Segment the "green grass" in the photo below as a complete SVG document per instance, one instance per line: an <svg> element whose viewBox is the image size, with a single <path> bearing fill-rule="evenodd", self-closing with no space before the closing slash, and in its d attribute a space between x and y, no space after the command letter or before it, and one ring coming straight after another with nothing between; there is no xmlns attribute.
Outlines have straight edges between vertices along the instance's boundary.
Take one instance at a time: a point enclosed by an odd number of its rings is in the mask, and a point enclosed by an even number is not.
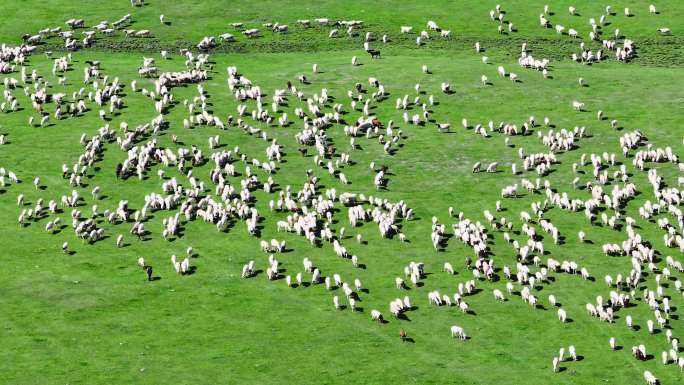
<svg viewBox="0 0 684 385"><path fill-rule="evenodd" d="M150 51L230 30L229 22L241 21L250 26L273 20L291 25L291 34L237 42L247 53L215 53L212 79L204 84L215 116L236 115L237 103L226 87L226 66L233 65L269 95L303 72L312 84L299 86L308 97L324 88L350 111L346 90L374 75L391 95L371 111L385 122L393 118L406 136L394 156L385 155L376 139L357 138L362 149L350 152L355 165L342 169L352 183L346 187L298 153L294 135L303 127L292 111L304 105L291 96L286 110L295 123L286 128L259 126L284 146L286 161L273 176L281 189L290 184L295 192L306 182L305 169L312 168L323 186L405 202L415 210L416 220L401 222L409 243L380 238L376 224L370 222L351 230L344 209L335 216L334 230L345 226L350 238L361 232L368 245L358 245L352 237L342 243L367 266L362 270L335 256L329 244L316 248L295 234L276 233L275 223L286 215L268 212L268 201L278 195L255 191L256 206L264 217L262 239L285 239L293 251L276 256L291 276L302 270L301 259L309 256L325 275L339 274L348 282L358 277L370 293L360 293L363 312L335 311L330 294L322 285L289 290L283 280L269 282L263 273L248 280L239 279L241 266L251 259L265 271L267 257L240 220L224 234L202 221L183 222L183 236L168 243L161 238L162 220L175 212L154 212L146 225L150 240L139 241L128 234L131 224L102 225L110 238L90 245L79 242L69 227L51 236L43 230L47 217L19 229L17 195L21 193L32 206L39 198L56 200L73 189L61 177L61 163L73 164L84 149L78 143L82 132L92 136L102 124L95 107L83 117L64 119L46 128L28 127L31 106L21 89L14 91L24 110L0 115L0 129L10 143L0 146L0 165L17 173L23 182L5 187L0 195L2 246L0 313L0 382L9 384L190 383L302 383L641 384L643 370L650 370L666 385L683 381L678 367L659 364L659 352L669 347L663 333L649 336L645 321L653 315L644 304L617 312L616 324L606 324L587 316L583 305L609 293L602 276L629 273L629 258L603 256L600 245L624 241L625 233L589 224L582 213L569 213L554 207L546 214L566 238L563 245L544 244L556 260L575 260L597 278L593 283L562 273L536 293L547 310L532 310L515 295L503 304L495 302L490 291L504 288L505 281L477 283L482 292L465 298L477 315L463 315L458 309L429 306L426 297L430 289L453 295L459 283L473 278L462 262L472 251L453 238L443 252L433 251L429 236L432 215L449 226L448 206L484 223L483 210L493 211L502 186L537 177L532 171L514 177L509 170L521 146L529 153L547 150L535 133L511 138L512 147L505 147L502 133L486 139L460 127L462 117L472 124L503 121L520 124L532 114L539 122L547 115L559 129L585 125L592 137L580 139L576 150L561 154L547 179L554 188L585 200L591 195L585 190L572 190L572 165L583 153L620 152L618 136L639 128L654 146L682 152L682 62L654 31L660 25L680 30L682 10L674 0L657 4L662 14L649 17L646 3L613 2L615 25L645 50L634 64L606 62L591 67L554 59L550 79L516 65L518 41L529 40L533 56L568 57L577 45L538 27L535 19L545 3L537 0L502 5L520 32L500 37L486 13L495 5L477 2L363 3L299 2L283 8L282 3L167 2L136 9L123 2L81 4L63 1L2 4L0 11L13 19L0 26L0 40L17 44L20 34L59 24L71 17L86 17L88 25L133 12L134 29L150 28L155 34L150 47L131 52L101 52L123 41L118 37L92 51L78 51L65 88L50 75L51 61L38 54L28 62L52 84L50 92L79 90L85 59L101 60L103 73L126 83L125 109L108 124L115 129L124 120L133 127L157 116L151 101L127 87L132 79L151 89L151 81L138 79L137 68ZM84 216L95 203L102 212L126 198L134 209L142 208L144 194L163 192L154 166L144 179L115 180L113 167L127 156L112 142L79 191L85 199ZM188 111L180 104L168 111L169 128L156 136L159 146L175 148L173 133L188 147L195 143L208 157L207 137L219 134L226 150L238 145L247 156L264 160L267 143L232 127L225 131L203 125L186 131L181 124ZM321 16L365 20L368 30L392 33L397 42L384 48L381 60L370 60L360 48L360 37L329 42L323 30L297 31L294 20ZM393 100L413 91L415 83L438 100L432 118L452 124L452 134L439 134L433 125L417 127L404 124ZM397 34L400 25L423 26L428 18L455 32L452 42L436 42L417 50ZM566 3L551 6L558 22L587 34L589 15L599 15L603 4L578 0L579 17L569 17ZM418 309L407 313L410 321L370 322L370 309L379 309L389 319L388 301L408 294ZM409 261L423 261L429 274L422 287L400 292L393 284ZM627 166L641 194L628 204L625 214L639 219L638 206L654 196L645 174L631 166L632 158L617 157ZM664 256L683 257L676 249L666 249L656 223L638 219L639 232ZM503 199L504 216L520 227L518 213L546 196L526 193L521 199ZM190 276L177 276L168 260L171 254L180 255L191 245L199 255L191 261L198 271ZM496 231L490 244L498 267L515 266L515 253ZM567 370L554 375L550 362L560 347L573 344L584 360L562 364ZM376 192L369 162L390 166L388 190ZM553 292L574 322L561 325L545 297ZM672 186L676 185L676 164L648 164ZM348 139L339 124L326 131L340 151L348 151ZM162 279L149 284L135 262L142 255ZM500 174L470 174L476 161L500 163ZM656 358L642 363L631 357L629 348L642 342ZM162 70L183 70L183 59L177 55L164 62L154 53ZM461 324L472 339L465 342L450 339L449 327ZM520 84L495 76L498 64L520 75ZM492 64L483 65L470 42L482 41ZM177 101L197 96L195 86L172 89ZM193 171L212 190L208 164ZM666 290L676 308L682 300L671 282ZM630 313L642 330L628 331L623 320ZM459 274L450 277L441 271L444 261L452 262ZM456 93L447 96L438 91L442 81L450 82ZM572 99L586 102L586 113L571 110ZM585 230L594 244L579 244L576 233ZM96 202L89 196L93 186L101 186L103 198ZM401 343L398 330L403 327L416 343ZM624 349L611 353L607 341L612 335ZM128 246L117 249L113 239L123 233ZM40 176L46 190L34 190L32 177ZM675 337L684 325L681 320L670 319ZM63 241L69 241L75 255L60 253ZM165 28L158 23L158 13L164 13L172 24ZM166 171L186 186L189 182L175 170ZM637 16L627 19L621 14L627 4ZM494 84L484 87L478 80L485 73ZM591 180L591 167L584 167L581 181ZM610 128L609 119L619 119L621 132ZM363 66L351 67L352 55L360 56ZM344 116L350 122L362 115L358 110ZM596 111L603 109L609 120L598 121ZM656 288L652 273L643 287ZM70 209L58 215L69 225ZM311 74L311 64L318 63L322 73ZM576 85L581 75L590 87ZM425 62L433 74L420 73Z"/></svg>

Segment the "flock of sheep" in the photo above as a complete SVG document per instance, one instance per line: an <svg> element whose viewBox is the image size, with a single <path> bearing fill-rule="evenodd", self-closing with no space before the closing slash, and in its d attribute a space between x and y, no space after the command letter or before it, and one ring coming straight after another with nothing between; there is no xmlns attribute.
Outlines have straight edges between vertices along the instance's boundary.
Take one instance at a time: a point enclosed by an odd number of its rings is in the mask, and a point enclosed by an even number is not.
<svg viewBox="0 0 684 385"><path fill-rule="evenodd" d="M407 236L403 229L415 220L409 200L391 201L381 196L391 177L386 168L372 161L373 185L367 187L378 195L357 193L348 188L360 142L379 146L384 154L395 155L414 127L434 122L431 115L438 98L450 98L451 84L444 82L432 95L422 92L421 85L388 103L389 86L376 77L352 85L346 95L331 95L327 88L311 91L304 73L281 88L265 90L232 65L224 71L226 85L237 107L234 113L224 117L212 113L204 84L213 68L206 50L236 38L230 33L205 37L195 46L181 51L185 67L174 72L160 72L154 58L144 58L137 74L142 78L127 85L92 61L83 68L83 79L72 72L77 49L89 47L98 34L112 34L132 23L130 13L111 23L104 21L81 33L82 40L78 41L76 31L87 27L83 18L66 20L67 31L52 27L24 37L24 45L3 45L0 54L0 72L5 74L1 112L15 114L23 105L31 107L28 124L37 128L95 113L102 121L102 127L80 137L81 154L60 167L63 183L71 187L71 193L56 197L47 189L35 203L17 196L19 226L45 221L45 231L54 235L66 221L78 238L90 244L104 241L106 232L116 233L116 247L125 247L121 225L127 225L130 234L142 240L157 232L165 241L179 237L185 222L201 221L214 226L219 233L243 221L246 234L267 257L253 259L242 266L241 278L256 278L263 266L265 279L277 283L281 277L288 287L317 287L329 291L341 289L349 309L356 313L367 292L358 278L325 271L308 257L303 259L301 272L285 274L277 255L288 251L285 239L262 239L258 223L277 212L286 218L267 225L289 236L298 236L359 268L366 256L350 253L347 238L364 243L361 233L345 238L345 231L353 232L364 223L374 223L384 242L406 242ZM614 143L621 151L586 154L572 168L575 178L568 192L544 178L561 163L556 154L579 149L590 128L552 129L549 118L540 121L531 116L522 123L504 122L472 123L462 119L463 130L482 137L501 136L509 147L510 138L536 129L546 152L530 153L521 146L518 151L520 162L511 164L511 171L520 181L501 188L501 199L483 212L484 222L453 209L432 218L430 242L437 251L446 248L450 238L472 250L464 265L472 278L456 284L453 294L424 289L410 298L405 289L431 285L423 262L410 262L394 280L397 294L386 306L391 318L378 309L369 310L370 319L383 323L402 319L422 299L437 307L455 307L465 314L473 313L468 298L478 294L477 287L490 288L495 302L520 300L534 309L543 308L539 290L553 291L552 276L563 274L586 280L593 278L588 266L547 256L545 244L560 244L564 224L552 222L546 214L553 210L584 215L586 228L575 236L579 242L588 244L592 226L604 225L623 235L621 243L601 245L605 256L630 258L632 270L603 277L609 291L586 303L587 316L614 324L616 314L624 315L625 327L634 328L631 305L649 307L652 316L644 321L650 334L663 329L671 349L661 351L662 363L684 368L684 359L670 322L677 301L684 301L682 284L676 274L684 272L681 262L669 255L664 262L656 257L655 240L644 239L638 229L656 215L666 249L684 251L684 215L679 207L684 197L684 190L669 185L654 167L647 170L648 185L637 186L630 176L653 162L684 169L672 147L654 148L639 130L627 132ZM123 184L128 177L142 179L156 169L160 190L119 202L109 207L99 207L100 187L83 194L84 182L104 156L105 147L124 155L114 171ZM299 153L312 161L301 186L287 185L275 190L287 148L273 134L274 128L294 126ZM183 145L173 136L175 148L160 145L155 135L179 123L167 117L173 108L182 110L183 130L204 126L217 130L208 139L209 152L204 153L197 144ZM612 38L604 35L604 27L615 13L607 6L604 14L589 20L592 30L588 39L597 41L618 60L629 61L635 54L636 44L615 31ZM52 74L42 73L24 63L40 42L53 37L63 39L67 54L54 58ZM156 117L144 122L123 122L112 128L108 120L121 114L129 96L123 96L125 87L153 105ZM608 59L602 50L593 53L574 29L552 23L552 12L546 5L539 17L540 26L580 40L580 53L571 55L576 62L589 63ZM237 130L266 144L265 152L249 154L238 146L225 150L220 144L223 130ZM329 26L331 39L344 27L349 35L365 26L362 21L296 20L297 27ZM540 71L546 79L551 60L535 58L524 44L517 62L523 70ZM529 211L505 215L506 200L520 197L525 191L539 194L542 200L533 202ZM415 39L419 47L436 34L448 40L452 33L430 20ZM640 191L654 195L639 208L640 218L625 216L621 211ZM189 248L183 261L171 254L171 267L179 276L192 274L193 249ZM516 30L499 4L488 14L500 32ZM493 237L502 237L517 261L494 258L490 245ZM444 325L444 335L464 341L478 336L457 325ZM472 174L499 172L500 162L476 162L472 166ZM383 103L393 104L397 112L395 118L374 116L371 108ZM558 304L553 293L546 297L561 323L567 323L569 312ZM0 183L4 186L20 182L15 173L0 167ZM232 27L248 37L257 37L261 30L233 22ZM564 348L548 360L554 373L566 359ZM173 88L193 86L194 97L178 100ZM145 224L153 211L163 216L162 227L151 229ZM321 191L319 174L327 174L340 183ZM365 33L363 49L374 57L373 33ZM499 65L497 75L517 83L519 76ZM348 144L335 143L328 133L338 129L348 138ZM289 32L286 24L268 23L261 26L277 33ZM645 343L630 349L636 359L647 359ZM152 31L126 29L126 37L151 37ZM84 85L70 94L65 87L67 76ZM347 214L348 227L335 228L335 215ZM346 308L338 294L330 297L335 310ZM586 104L575 99L567 109L582 112ZM437 133L451 130L451 122L436 122ZM455 275L454 265L445 261L442 274ZM268 205L257 203L258 190L268 195ZM648 384L658 383L651 371L643 372ZM140 257L136 264L145 269L153 260ZM400 26L400 34L413 34L414 26ZM606 129L605 116L599 110L597 125ZM205 165L209 168L209 180L195 168ZM578 198L577 189L589 191L590 199ZM567 349L571 360L578 360L574 345ZM480 80L484 86L492 85L484 73ZM62 243L61 251L72 252L68 242ZM360 116L356 120L345 121L347 113ZM36 189L43 187L37 175L33 181ZM485 49L478 42L474 48L478 55ZM383 44L391 44L388 34L381 36ZM165 176L175 168L181 177ZM609 339L610 348L616 350L616 339ZM79 207L89 201L94 202L89 209ZM320 69L314 63L312 79ZM420 71L430 74L427 64ZM350 64L360 64L355 55ZM163 14L159 22L169 24ZM68 211L68 219L57 216ZM134 7L144 2L131 0ZM665 26L658 32L671 33ZM164 51L162 60L172 54Z"/></svg>

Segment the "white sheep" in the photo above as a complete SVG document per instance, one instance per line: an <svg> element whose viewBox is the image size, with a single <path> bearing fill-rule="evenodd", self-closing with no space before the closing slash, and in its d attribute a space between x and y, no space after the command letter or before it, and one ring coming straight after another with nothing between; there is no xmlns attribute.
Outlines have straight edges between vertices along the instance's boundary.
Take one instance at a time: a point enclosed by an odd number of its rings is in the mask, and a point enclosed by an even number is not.
<svg viewBox="0 0 684 385"><path fill-rule="evenodd" d="M557 311L558 319L563 323L565 323L567 317L566 312L564 309L560 308Z"/></svg>
<svg viewBox="0 0 684 385"><path fill-rule="evenodd" d="M585 106L585 104L581 102L577 101L573 101L572 104L573 109L577 111L582 111Z"/></svg>

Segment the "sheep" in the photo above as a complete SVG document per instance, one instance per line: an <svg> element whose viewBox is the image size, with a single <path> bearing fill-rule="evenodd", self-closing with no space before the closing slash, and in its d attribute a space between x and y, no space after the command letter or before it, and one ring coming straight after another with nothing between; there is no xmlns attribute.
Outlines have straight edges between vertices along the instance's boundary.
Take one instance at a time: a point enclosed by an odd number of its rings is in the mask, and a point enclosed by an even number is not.
<svg viewBox="0 0 684 385"><path fill-rule="evenodd" d="M450 330L452 338L458 337L462 340L466 340L468 338L467 337L462 327L455 325L450 328Z"/></svg>
<svg viewBox="0 0 684 385"><path fill-rule="evenodd" d="M494 289L493 294L496 300L503 302L505 301L505 298L502 292L498 289Z"/></svg>
<svg viewBox="0 0 684 385"><path fill-rule="evenodd" d="M658 32L664 35L668 35L672 33L671 32L670 28L662 27L660 28L658 28L657 31Z"/></svg>
<svg viewBox="0 0 684 385"><path fill-rule="evenodd" d="M658 379L649 371L644 371L644 375L643 373L644 379L648 385L654 385L658 384Z"/></svg>
<svg viewBox="0 0 684 385"><path fill-rule="evenodd" d="M657 14L657 12L656 8L654 4L650 4L649 7L649 13L652 14Z"/></svg>
<svg viewBox="0 0 684 385"><path fill-rule="evenodd" d="M560 307L557 311L558 319L562 322L560 323L564 323L566 322L566 318L567 316L565 310L561 308Z"/></svg>
<svg viewBox="0 0 684 385"><path fill-rule="evenodd" d="M397 289L401 289L405 287L405 284L402 278L398 277L396 277L395 280L395 284Z"/></svg>
<svg viewBox="0 0 684 385"><path fill-rule="evenodd" d="M611 337L609 340L609 344L611 348L611 350L615 350L616 348L616 341L614 337Z"/></svg>
<svg viewBox="0 0 684 385"><path fill-rule="evenodd" d="M259 32L260 32L259 29L255 29L249 29L242 32L246 37L251 38L258 36Z"/></svg>
<svg viewBox="0 0 684 385"><path fill-rule="evenodd" d="M556 297L552 294L551 293L548 297L549 302L552 306L556 306ZM558 312L559 317L560 319L561 310L563 309L559 309ZM562 313L564 314L565 312L563 311Z"/></svg>
<svg viewBox="0 0 684 385"><path fill-rule="evenodd" d="M372 309L370 315L371 313L371 319L378 322L382 323L383 321L383 317L381 313L378 310L374 309Z"/></svg>
<svg viewBox="0 0 684 385"><path fill-rule="evenodd" d="M573 101L572 104L573 109L577 111L582 111L584 108L585 104L581 102L577 101Z"/></svg>

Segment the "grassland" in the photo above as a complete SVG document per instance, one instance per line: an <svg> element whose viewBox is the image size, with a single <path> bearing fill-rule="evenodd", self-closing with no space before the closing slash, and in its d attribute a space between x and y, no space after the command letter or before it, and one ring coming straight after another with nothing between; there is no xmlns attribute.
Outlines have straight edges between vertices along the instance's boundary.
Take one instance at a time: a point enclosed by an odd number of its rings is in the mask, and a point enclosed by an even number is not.
<svg viewBox="0 0 684 385"><path fill-rule="evenodd" d="M161 70L183 70L183 59L176 54L164 62L156 52L230 30L228 23L238 21L256 26L269 20L290 24L293 32L282 36L267 34L251 42L239 36L235 47L222 46L211 56L214 68L205 86L215 116L235 114L237 104L227 88L225 67L233 65L268 93L305 72L312 84L299 86L308 96L324 88L347 106L346 90L374 75L392 95L371 111L383 120L402 120L393 100L412 91L418 81L426 94L435 94L434 120L452 122L453 133L440 134L432 124L421 127L399 124L406 137L394 156L385 155L375 139L357 139L361 149L350 151L355 165L343 170L352 183L345 187L296 151L295 133L301 129L301 120L286 128L261 126L284 147L286 161L274 176L279 185L299 189L306 180L304 170L313 167L323 186L405 202L416 211L415 219L401 224L410 242L381 239L372 222L351 230L342 210L332 228L347 227L346 247L367 266L362 270L335 256L329 244L317 249L297 235L276 232L275 223L286 215L267 211L273 195L255 191L256 206L264 217L262 237L285 239L292 251L278 256L288 275L301 271L301 258L310 257L327 276L336 271L349 281L358 276L370 292L361 295L363 312L335 311L330 292L319 286L287 288L282 280L270 283L262 274L247 280L239 278L241 266L251 259L265 270L266 257L240 221L224 234L199 220L183 223L183 236L170 242L161 239L162 219L173 213L155 212L146 224L151 239L141 242L127 234L131 224L103 225L109 238L91 245L79 242L69 227L51 235L43 230L47 218L18 228L16 196L23 193L28 203L56 198L73 190L61 176L61 163L73 164L81 152L80 134L94 135L102 123L95 109L82 117L65 119L45 128L27 126L31 104L16 90L24 110L0 115L0 130L10 142L0 147L0 165L16 172L24 182L5 187L0 196L2 244L0 278L0 384L195 383L283 383L626 384L642 383L642 371L651 370L667 385L683 381L678 367L660 365L658 358L639 362L628 353L631 346L644 342L655 357L668 346L663 332L649 336L644 323L652 314L644 304L619 311L614 325L587 316L583 305L610 291L602 281L604 274L629 273L629 258L603 256L600 245L625 240L624 232L589 224L582 214L552 209L546 214L566 238L562 245L545 242L549 256L585 265L597 280L593 283L563 273L537 291L547 310L532 310L515 295L504 303L495 303L490 290L504 287L504 282L478 282L481 292L466 299L476 315L464 315L455 308L429 306L426 292L454 293L458 284L472 278L462 262L473 251L452 239L443 251L434 251L429 239L432 216L449 225L448 206L484 222L482 210L492 210L502 187L537 174L512 175L509 170L521 146L529 153L547 151L537 136L538 126L531 135L512 137L508 148L501 133L486 139L460 127L462 117L474 123L507 121L519 124L530 116L549 117L558 129L585 126L592 137L580 139L578 149L557 155L560 162L546 178L556 189L587 200L587 190L572 190L572 165L584 153L620 152L618 136L638 128L654 146L682 151L682 65L679 37L657 37L656 27L682 28L683 8L674 1L661 2L661 15L649 16L642 2L614 2L614 25L645 48L633 64L611 61L588 67L565 60L578 44L537 26L537 16L545 2L535 0L502 5L520 32L500 37L486 13L495 5L478 2L344 2L296 2L285 8L281 2L154 2L142 8L131 8L128 2L5 2L0 9L8 20L0 26L0 41L17 44L21 34L60 24L69 17L85 18L91 24L132 12L135 29L152 29L155 38L132 45L120 36L97 42L94 49L76 52L66 86L59 86L50 73L52 63L42 55L31 56L28 65L49 79L52 93L80 89L85 60L101 60L103 74L151 87L151 80L140 80L136 71L144 56L155 56ZM80 190L87 199L81 210L88 213L92 204L111 209L123 198L140 209L145 194L161 191L155 168L143 179L116 180L113 167L127 156L112 142ZM165 115L171 125L156 137L160 146L175 148L195 144L208 154L207 137L219 134L228 149L237 145L251 157L263 157L266 143L233 127L223 132L210 127L182 128L185 111L179 104ZM316 28L304 31L294 28L296 18L364 19L367 30L390 33L395 42L383 48L383 59L371 61L360 48L361 37L327 40L327 30ZM419 49L397 33L400 24L420 28L431 18L456 35L450 42L431 42ZM108 124L142 124L157 116L150 100L125 87L126 108ZM589 33L588 17L600 15L604 4L578 0L579 17L568 16L566 2L558 2L553 20ZM379 325L370 321L370 308L386 312L389 300L409 294L417 309L406 314L410 320ZM552 56L552 80L517 65L518 42L527 40L534 56ZM423 286L403 292L393 286L408 261L424 261L429 274ZM638 219L638 207L653 195L645 174L631 167L632 158L617 157L629 167L641 194L628 204L625 214ZM182 254L187 246L196 248L196 274L177 276L168 260L171 254ZM505 199L501 215L514 220L544 195L527 194L517 199ZM661 230L652 222L641 220L639 232L664 255L683 256L676 250L663 247ZM563 364L564 372L551 373L551 359L560 346L575 345L583 360ZM498 266L515 265L515 253L495 231L491 247ZM369 162L387 165L391 173L386 191L376 192ZM553 292L574 322L562 325L544 298ZM471 174L470 168L476 161L501 163L500 174ZM143 255L162 279L149 283L134 262ZM676 164L649 164L672 185L676 185ZM337 124L327 134L340 150L347 150L349 139ZM473 339L463 342L450 339L449 326L462 325ZM519 84L495 76L498 64L519 74ZM492 64L484 65L470 46L481 40ZM177 101L196 96L195 86L172 89ZM620 122L620 131L595 118L598 109ZM630 332L624 324L624 316L631 313L642 330ZM446 96L438 91L442 81L451 82L456 93ZM451 277L441 271L444 261L450 261L459 273ZM587 229L592 244L580 244L574 234ZM682 299L671 284L666 290L676 307ZM416 342L404 343L396 336L401 326ZM632 6L636 16L628 19L619 15L623 6ZM612 335L624 349L612 353L607 344ZM586 112L572 111L571 100L586 102ZM126 247L116 249L113 238L126 233ZM88 192L101 185L103 197L95 202ZM193 170L208 182L210 165ZM64 255L59 246L67 240L76 254ZM669 321L675 334L684 327L680 318ZM39 175L46 190L36 190L30 182ZM350 237L361 232L367 244L359 245ZM494 84L483 87L478 80L485 73ZM362 66L349 66L353 54L362 58ZM160 12L172 22L168 27L159 25ZM420 65L428 64L433 74L421 74ZM311 64L317 63L323 73L311 74ZM354 111L344 117L354 121L362 112ZM588 87L577 86L579 76L586 78ZM69 224L69 210L57 216ZM56 49L57 39L40 49ZM581 182L592 179L587 166ZM300 104L291 98L289 114ZM174 144L170 136L177 135L182 144ZM167 176L183 177L167 169Z"/></svg>

